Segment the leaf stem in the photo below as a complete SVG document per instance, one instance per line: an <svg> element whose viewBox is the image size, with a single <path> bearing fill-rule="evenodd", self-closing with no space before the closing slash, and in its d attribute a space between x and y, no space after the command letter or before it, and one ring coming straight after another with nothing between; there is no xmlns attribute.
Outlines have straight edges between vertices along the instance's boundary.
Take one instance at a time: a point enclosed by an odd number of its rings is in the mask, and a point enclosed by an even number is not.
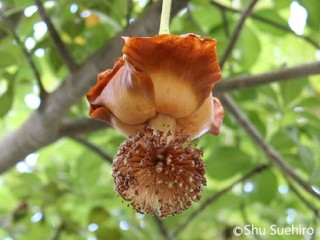
<svg viewBox="0 0 320 240"><path fill-rule="evenodd" d="M160 21L160 25L159 34L170 34L169 29L170 15L172 0L163 0L162 7L162 9Z"/></svg>

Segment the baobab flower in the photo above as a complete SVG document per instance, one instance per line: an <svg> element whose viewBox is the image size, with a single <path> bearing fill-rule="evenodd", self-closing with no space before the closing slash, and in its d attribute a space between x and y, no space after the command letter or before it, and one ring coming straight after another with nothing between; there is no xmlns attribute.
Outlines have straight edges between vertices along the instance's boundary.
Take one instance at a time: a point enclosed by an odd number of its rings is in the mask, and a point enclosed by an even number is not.
<svg viewBox="0 0 320 240"><path fill-rule="evenodd" d="M113 164L113 174L116 191L139 212L154 214L163 217L177 214L190 206L192 202L200 199L202 188L206 183L204 176L204 164L201 159L202 150L197 149L189 143L191 139L196 138L207 132L217 135L224 115L223 109L218 99L212 96L211 92L216 82L221 79L221 75L216 53L216 40L208 38L201 39L198 35L190 34L179 36L168 34L163 34L152 37L124 37L125 43L123 50L123 57L118 58L113 68L99 74L97 84L88 92L87 97L90 104L90 116L108 123L126 136L130 136L120 147Z"/></svg>

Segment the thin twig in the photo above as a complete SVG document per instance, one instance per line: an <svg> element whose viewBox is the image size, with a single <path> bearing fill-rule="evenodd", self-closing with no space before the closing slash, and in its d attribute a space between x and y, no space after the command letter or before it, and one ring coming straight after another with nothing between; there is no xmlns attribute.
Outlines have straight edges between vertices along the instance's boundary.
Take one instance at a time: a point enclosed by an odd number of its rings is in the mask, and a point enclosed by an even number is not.
<svg viewBox="0 0 320 240"><path fill-rule="evenodd" d="M126 16L127 26L129 26L131 20L133 7L133 0L127 0L127 11Z"/></svg>
<svg viewBox="0 0 320 240"><path fill-rule="evenodd" d="M195 26L200 33L200 35L205 35L202 30L197 23L198 22L196 22L191 10L190 11L190 6L187 5L186 10L187 10L186 12L188 19L193 26Z"/></svg>
<svg viewBox="0 0 320 240"><path fill-rule="evenodd" d="M274 82L278 82L290 80L296 80L307 76L320 74L320 61L304 64L293 67L276 70L265 73L254 75L246 75L224 79L218 83L215 87L213 91L216 92L226 92L236 90L240 90L248 88L256 87L262 85Z"/></svg>
<svg viewBox="0 0 320 240"><path fill-rule="evenodd" d="M301 194L297 188L293 185L289 179L287 179L288 184L290 188L293 192L298 198L298 199L304 203L306 207L310 209L313 213L313 219L314 223L313 224L313 228L314 230L317 229L317 222L320 217L320 209L316 207ZM314 231L310 239L311 240L317 239L316 238L317 231Z"/></svg>
<svg viewBox="0 0 320 240"><path fill-rule="evenodd" d="M113 157L107 152L103 150L94 144L90 142L84 138L79 136L72 136L71 138L76 141L80 143L88 148L94 152L99 155L105 160L111 164L112 164L113 160Z"/></svg>
<svg viewBox="0 0 320 240"><path fill-rule="evenodd" d="M223 27L224 26L223 28L225 33L225 35L228 39L230 35L230 32L228 20L226 14L226 12L224 8L218 6L220 9L222 19L223 23Z"/></svg>
<svg viewBox="0 0 320 240"><path fill-rule="evenodd" d="M62 123L59 130L59 135L65 137L70 137L75 136L80 134L84 134L97 131L111 127L109 125L103 122L90 118L77 118L75 119L63 119Z"/></svg>
<svg viewBox="0 0 320 240"><path fill-rule="evenodd" d="M18 12L11 13L7 16L8 20L9 18L11 22L15 29L18 24L19 24L21 19L23 16L23 12L21 11L16 11ZM8 33L5 29L1 28L0 29L0 41L5 38L8 34ZM10 10L10 7L2 1L2 4L0 8L3 13L4 13L8 10ZM0 26L2 24L1 20L0 22Z"/></svg>
<svg viewBox="0 0 320 240"><path fill-rule="evenodd" d="M68 68L70 72L74 72L77 68L77 65L61 39L50 18L45 9L41 0L35 0L35 2L38 8L40 14L43 20L47 26L49 33L54 43L56 49L65 64Z"/></svg>
<svg viewBox="0 0 320 240"><path fill-rule="evenodd" d="M252 10L255 5L258 1L259 0L251 0L251 1L241 15L241 16L233 34L228 46L222 57L222 58L220 61L220 67L222 68L229 57L234 47L242 29L244 25L245 21L251 13Z"/></svg>
<svg viewBox="0 0 320 240"><path fill-rule="evenodd" d="M288 176L303 187L307 191L313 196L320 200L320 195L313 189L311 185L301 178L285 161L278 153L274 148L265 142L261 134L251 122L245 114L228 94L222 94L218 96L224 107L226 107L228 110L234 117L249 135L254 141L263 151L269 159L269 160L280 168L284 174Z"/></svg>
<svg viewBox="0 0 320 240"><path fill-rule="evenodd" d="M302 195L299 191L291 182L292 181L287 180L288 184L290 188L293 192L305 205L305 206L311 210L316 218L319 218L320 216L320 209L316 207Z"/></svg>
<svg viewBox="0 0 320 240"><path fill-rule="evenodd" d="M167 229L163 222L163 220L156 216L154 216L155 221L158 227L160 232L165 240L171 240L173 239L169 234Z"/></svg>
<svg viewBox="0 0 320 240"><path fill-rule="evenodd" d="M39 88L39 95L41 100L43 100L44 100L47 95L47 93L42 83L41 77L39 72L33 59L31 54L30 54L26 48L15 30L15 26L14 25L9 18L6 17L5 12L4 14L1 10L0 13L0 19L1 17L3 21L13 36L13 37L16 42L20 47L23 53L26 58L29 65L36 79L37 84ZM41 101L42 104L43 101Z"/></svg>
<svg viewBox="0 0 320 240"><path fill-rule="evenodd" d="M287 26L285 26L274 21L260 16L256 14L251 14L250 17L251 18L259 21L289 33L292 34L297 37L303 39L315 47L319 49L320 47L320 46L316 41L311 38L307 36L302 35L298 35ZM212 0L211 3L217 6L221 9L236 13L241 13L241 10L236 9L231 7L226 6L216 1Z"/></svg>
<svg viewBox="0 0 320 240"><path fill-rule="evenodd" d="M56 230L54 235L51 240L59 240L62 233L65 229L65 225L66 224L62 223L60 225Z"/></svg>
<svg viewBox="0 0 320 240"><path fill-rule="evenodd" d="M237 180L232 183L228 186L224 188L205 200L200 206L199 208L198 208L189 215L176 229L172 234L173 237L179 236L177 235L186 228L195 217L205 210L205 208L216 201L225 194L230 191L233 187L242 182L252 177L253 176L266 170L270 167L269 166L264 164L259 166L258 166Z"/></svg>

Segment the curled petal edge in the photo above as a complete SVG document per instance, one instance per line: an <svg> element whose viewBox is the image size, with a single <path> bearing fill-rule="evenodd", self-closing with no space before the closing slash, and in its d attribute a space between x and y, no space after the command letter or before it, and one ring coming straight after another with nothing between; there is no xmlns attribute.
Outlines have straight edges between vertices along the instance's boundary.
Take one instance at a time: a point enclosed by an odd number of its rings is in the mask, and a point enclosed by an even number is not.
<svg viewBox="0 0 320 240"><path fill-rule="evenodd" d="M152 82L148 75L133 68L123 59L119 58L115 64L114 68L101 73L98 76L98 83L91 89L87 95L91 107L88 115L91 115L91 111L99 107L103 107L123 123L131 125L141 124L145 122L156 115L153 86Z"/></svg>
<svg viewBox="0 0 320 240"><path fill-rule="evenodd" d="M198 109L193 113L187 117L183 118L177 119L177 130L187 135L192 139L197 138L206 133L211 133L215 135L220 135L220 128L224 115L224 111L218 99L210 95Z"/></svg>
<svg viewBox="0 0 320 240"><path fill-rule="evenodd" d="M218 98L214 97L213 98L213 107L214 113L213 111L214 116L213 121L208 132L209 132L215 135L219 135L220 133L220 128L222 124L224 116L224 110Z"/></svg>
<svg viewBox="0 0 320 240"><path fill-rule="evenodd" d="M105 122L110 125L118 131L123 135L127 137L139 131L142 131L148 125L145 123L134 125L130 125L123 122L118 119L106 109L104 107L100 107L95 109L91 109L91 112L90 116L98 120Z"/></svg>

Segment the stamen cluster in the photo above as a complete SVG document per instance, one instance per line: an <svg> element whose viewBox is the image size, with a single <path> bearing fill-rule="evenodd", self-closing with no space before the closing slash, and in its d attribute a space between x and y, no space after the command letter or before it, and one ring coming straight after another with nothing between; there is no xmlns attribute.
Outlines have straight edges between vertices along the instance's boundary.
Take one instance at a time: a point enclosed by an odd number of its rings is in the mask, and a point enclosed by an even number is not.
<svg viewBox="0 0 320 240"><path fill-rule="evenodd" d="M153 130L149 128L145 129L129 137L126 141L122 143L114 160L113 165L113 176L116 190L123 199L130 202L134 209L139 212L155 215L162 217L178 214L190 207L192 202L200 200L203 185L206 185L205 172L205 165L201 158L203 151L194 147L189 142L188 137L177 134L174 139L160 131Z"/></svg>

